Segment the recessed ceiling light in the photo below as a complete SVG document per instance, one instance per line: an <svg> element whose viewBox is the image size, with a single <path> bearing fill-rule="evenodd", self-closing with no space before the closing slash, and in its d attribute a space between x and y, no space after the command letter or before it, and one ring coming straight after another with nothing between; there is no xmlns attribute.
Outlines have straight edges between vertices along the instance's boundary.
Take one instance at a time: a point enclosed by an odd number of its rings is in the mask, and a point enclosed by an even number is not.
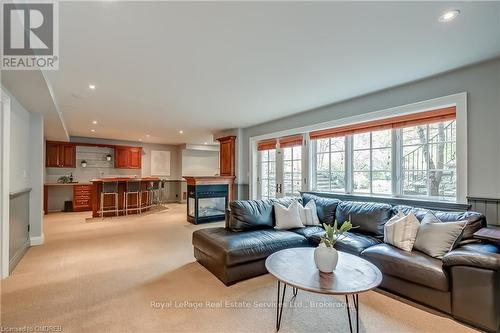
<svg viewBox="0 0 500 333"><path fill-rule="evenodd" d="M439 17L439 22L445 23L449 22L453 20L460 14L460 10L449 10Z"/></svg>
<svg viewBox="0 0 500 333"><path fill-rule="evenodd" d="M91 129L91 132L95 132L95 129Z"/></svg>
<svg viewBox="0 0 500 333"><path fill-rule="evenodd" d="M142 142L142 138L137 139Z"/></svg>
<svg viewBox="0 0 500 333"><path fill-rule="evenodd" d="M183 130L180 130L179 133L182 134L184 133Z"/></svg>
<svg viewBox="0 0 500 333"><path fill-rule="evenodd" d="M93 84L89 84L89 89L94 90L96 89L96 86Z"/></svg>
<svg viewBox="0 0 500 333"><path fill-rule="evenodd" d="M145 136L149 138L151 136L149 134L145 134L147 135Z"/></svg>
<svg viewBox="0 0 500 333"><path fill-rule="evenodd" d="M92 124L97 124L98 123L95 119L94 121L93 119Z"/></svg>
<svg viewBox="0 0 500 333"><path fill-rule="evenodd" d="M205 142L204 141L204 145L207 145L209 143Z"/></svg>

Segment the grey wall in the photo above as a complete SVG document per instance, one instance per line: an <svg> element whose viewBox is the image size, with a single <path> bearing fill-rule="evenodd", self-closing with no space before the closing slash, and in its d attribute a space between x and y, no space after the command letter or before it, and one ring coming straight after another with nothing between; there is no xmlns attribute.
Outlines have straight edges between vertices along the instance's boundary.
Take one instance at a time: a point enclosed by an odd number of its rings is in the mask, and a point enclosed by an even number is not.
<svg viewBox="0 0 500 333"><path fill-rule="evenodd" d="M29 208L30 204L30 192L28 191L9 196L10 197L9 214L9 271L11 272L23 256L30 245L30 239L28 231L28 228L30 216Z"/></svg>
<svg viewBox="0 0 500 333"><path fill-rule="evenodd" d="M239 184L249 184L249 138L282 130L297 128L352 116L431 99L461 92L468 92L468 191L470 196L493 197L500 198L500 59L496 59L393 88L330 105L277 120L243 129L242 134L241 156L238 172Z"/></svg>

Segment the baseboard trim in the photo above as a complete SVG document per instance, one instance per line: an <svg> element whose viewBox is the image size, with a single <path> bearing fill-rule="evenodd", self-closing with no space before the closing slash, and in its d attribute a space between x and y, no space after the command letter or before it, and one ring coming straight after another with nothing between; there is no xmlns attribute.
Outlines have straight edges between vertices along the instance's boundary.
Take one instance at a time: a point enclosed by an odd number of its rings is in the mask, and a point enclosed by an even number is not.
<svg viewBox="0 0 500 333"><path fill-rule="evenodd" d="M44 235L42 234L41 236L31 237L30 240L30 246L34 246L43 245L44 243Z"/></svg>
<svg viewBox="0 0 500 333"><path fill-rule="evenodd" d="M18 250L9 261L9 274L11 273L23 257L28 250L30 245L30 241L29 243L27 239L26 241L21 249Z"/></svg>

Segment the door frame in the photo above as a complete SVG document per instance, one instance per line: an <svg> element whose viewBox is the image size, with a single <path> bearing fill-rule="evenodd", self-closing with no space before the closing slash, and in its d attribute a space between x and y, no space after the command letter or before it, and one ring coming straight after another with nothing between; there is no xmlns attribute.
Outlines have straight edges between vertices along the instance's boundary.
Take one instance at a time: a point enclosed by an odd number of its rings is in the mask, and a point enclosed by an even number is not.
<svg viewBox="0 0 500 333"><path fill-rule="evenodd" d="M250 173L250 181L251 183L249 197L251 199L257 199L261 197L261 188L260 181L262 177L260 168L261 162L261 158L257 149L257 142L263 139L254 137L250 139L250 166L251 164ZM307 134L301 134L303 137L301 149L301 191L309 191L310 184L309 180L311 171L309 169L309 165L307 161L311 156L309 149L309 138ZM276 192L276 198L282 197L284 184L283 183L283 172L284 158L283 149L278 145L275 150L275 169L276 185L281 185L281 193ZM266 135L265 139L270 139Z"/></svg>
<svg viewBox="0 0 500 333"><path fill-rule="evenodd" d="M0 230L1 248L0 258L1 262L0 268L1 270L0 275L2 279L9 276L9 191L10 185L9 180L10 166L9 162L10 150L10 128L11 106L11 100L9 95L1 88L0 107L1 111L0 120L1 132L0 139L0 213L0 220L1 226Z"/></svg>

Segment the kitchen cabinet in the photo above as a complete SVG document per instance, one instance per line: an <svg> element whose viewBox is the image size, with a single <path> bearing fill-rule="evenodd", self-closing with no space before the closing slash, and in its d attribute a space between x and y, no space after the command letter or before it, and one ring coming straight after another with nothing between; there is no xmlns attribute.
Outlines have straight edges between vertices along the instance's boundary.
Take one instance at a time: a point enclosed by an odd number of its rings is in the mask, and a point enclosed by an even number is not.
<svg viewBox="0 0 500 333"><path fill-rule="evenodd" d="M92 185L73 185L73 211L89 211L92 209L91 192Z"/></svg>
<svg viewBox="0 0 500 333"><path fill-rule="evenodd" d="M46 147L46 167L59 167L59 158L60 144L56 143L51 143L47 142Z"/></svg>
<svg viewBox="0 0 500 333"><path fill-rule="evenodd" d="M142 150L141 148L137 148L134 147L130 148L130 162L129 164L130 168L136 168L140 169L141 167L142 154Z"/></svg>
<svg viewBox="0 0 500 333"><path fill-rule="evenodd" d="M220 151L219 155L220 159L219 164L220 162L220 176L235 176L235 142L236 136L230 136L217 139L220 143Z"/></svg>
<svg viewBox="0 0 500 333"><path fill-rule="evenodd" d="M116 146L115 149L115 168L128 169L140 169L142 165L142 147L136 147Z"/></svg>
<svg viewBox="0 0 500 333"><path fill-rule="evenodd" d="M70 143L58 142L53 142L47 141L46 146L46 167L72 168L76 168L76 148L75 144Z"/></svg>

